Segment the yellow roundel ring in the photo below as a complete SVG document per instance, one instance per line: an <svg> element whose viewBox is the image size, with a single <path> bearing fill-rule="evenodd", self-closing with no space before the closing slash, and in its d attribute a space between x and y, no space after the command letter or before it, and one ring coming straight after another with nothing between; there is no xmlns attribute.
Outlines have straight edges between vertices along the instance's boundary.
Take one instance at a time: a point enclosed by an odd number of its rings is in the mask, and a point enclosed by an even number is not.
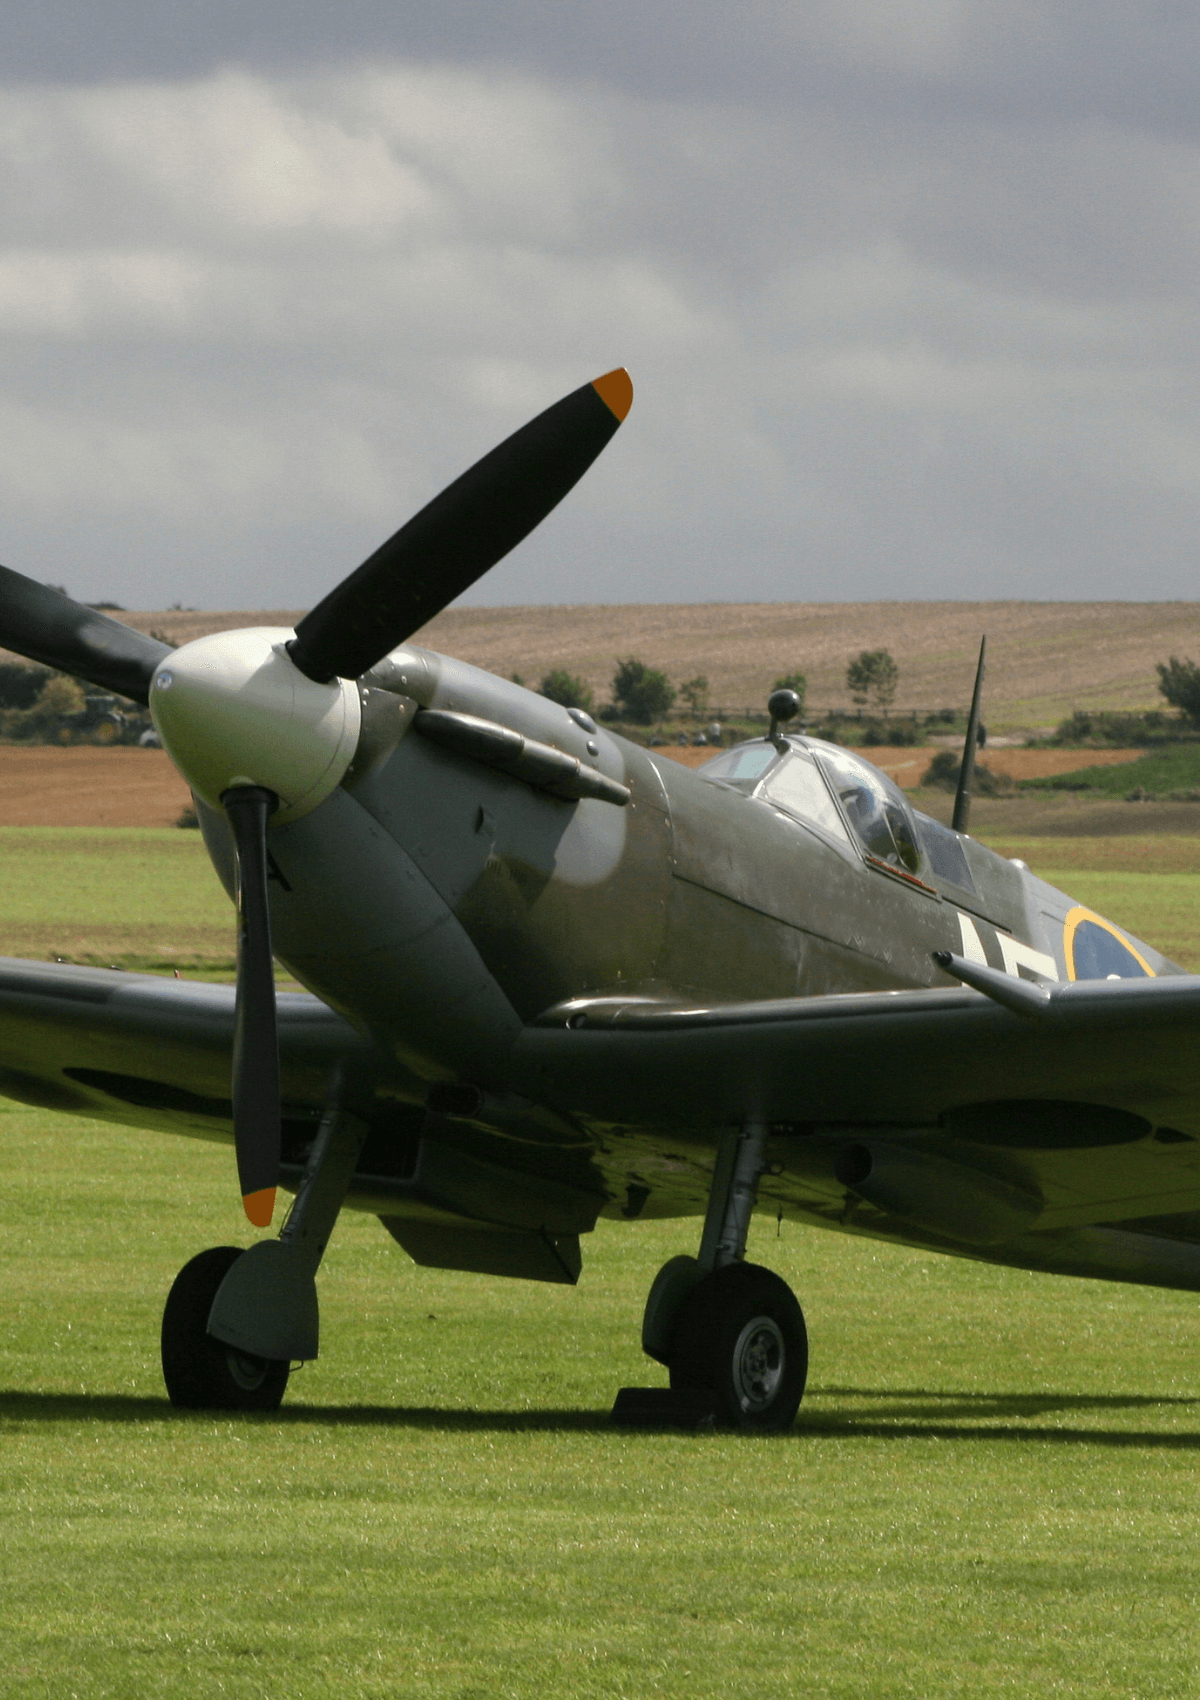
<svg viewBox="0 0 1200 1700"><path fill-rule="evenodd" d="M1069 981L1074 981L1078 978L1076 969L1075 950L1076 933L1081 924L1087 923L1106 932L1136 961L1147 976L1155 978L1155 971L1125 935L1109 921L1095 912L1082 906L1074 906L1064 918L1064 941L1065 957Z"/></svg>

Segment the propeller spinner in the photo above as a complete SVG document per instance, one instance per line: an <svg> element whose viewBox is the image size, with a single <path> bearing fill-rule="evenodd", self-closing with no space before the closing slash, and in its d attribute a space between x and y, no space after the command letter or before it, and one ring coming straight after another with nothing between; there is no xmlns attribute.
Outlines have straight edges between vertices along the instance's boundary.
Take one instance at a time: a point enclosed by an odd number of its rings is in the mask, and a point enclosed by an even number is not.
<svg viewBox="0 0 1200 1700"><path fill-rule="evenodd" d="M232 1090L235 1143L244 1208L254 1226L270 1226L280 1165L280 1081L267 883L267 823L306 815L336 788L354 755L361 723L357 679L454 600L530 533L572 488L613 436L632 404L632 383L620 368L572 392L510 436L433 499L300 621L294 633L262 629L214 634L174 650L9 569L0 568L0 645L149 705L165 747L196 794L226 812L237 849L239 930Z"/></svg>

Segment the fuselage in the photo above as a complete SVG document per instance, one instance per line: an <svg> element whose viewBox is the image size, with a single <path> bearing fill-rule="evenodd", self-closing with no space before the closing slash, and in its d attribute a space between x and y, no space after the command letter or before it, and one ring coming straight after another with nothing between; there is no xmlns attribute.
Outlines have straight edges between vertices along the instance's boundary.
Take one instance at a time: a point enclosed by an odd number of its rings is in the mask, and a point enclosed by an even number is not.
<svg viewBox="0 0 1200 1700"><path fill-rule="evenodd" d="M568 999L603 996L725 1002L950 984L932 957L947 948L1012 973L1061 979L1180 971L1167 959L1013 862L913 811L893 784L856 754L800 737L757 740L695 771L613 735L584 716L466 664L411 647L396 653L363 681L363 728L354 762L338 790L310 814L272 830L272 923L277 955L304 984L371 1032L422 1079L499 1079L507 1047L522 1025ZM421 733L423 709L512 731L628 788L628 803L584 796L573 801L454 748ZM227 833L216 811L205 811L206 838L219 872L231 892L235 877Z"/></svg>

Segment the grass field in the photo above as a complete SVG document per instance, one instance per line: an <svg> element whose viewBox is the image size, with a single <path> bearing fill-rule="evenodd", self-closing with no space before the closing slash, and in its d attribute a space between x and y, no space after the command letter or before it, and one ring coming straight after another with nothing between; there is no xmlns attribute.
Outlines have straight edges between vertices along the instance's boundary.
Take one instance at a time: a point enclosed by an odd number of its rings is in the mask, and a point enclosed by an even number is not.
<svg viewBox="0 0 1200 1700"><path fill-rule="evenodd" d="M696 1224L605 1224L585 1242L585 1275L576 1291L417 1270L371 1218L343 1218L322 1271L323 1355L294 1380L279 1417L224 1419L171 1411L156 1362L160 1308L176 1269L202 1246L243 1241L231 1152L0 1104L4 1321L0 1331L0 1627L4 1694L19 1697L435 1697L439 1700L806 1695L816 1700L1176 1697L1195 1693L1200 1644L1195 1526L1200 1476L1200 1317L1195 1296L1031 1276L757 1220L748 1253L792 1282L806 1309L813 1348L810 1390L793 1433L774 1439L614 1431L606 1416L617 1386L662 1381L636 1347L644 1294L660 1262L695 1245ZM229 910L192 834L8 834L1 836L0 947L85 935L169 953L186 928L199 956L229 938ZM1196 885L1198 840L1043 838L999 842L1092 903L1102 889L1146 911L1148 937Z"/></svg>
<svg viewBox="0 0 1200 1700"><path fill-rule="evenodd" d="M988 842L1003 855L1022 858L1041 877L1153 945L1187 970L1200 973L1200 836L1137 836L1123 837L1065 838L996 836Z"/></svg>
<svg viewBox="0 0 1200 1700"><path fill-rule="evenodd" d="M15 1109L0 1115L5 1306L0 1348L0 1635L7 1696L438 1696L780 1696L1178 1696L1191 1693L1200 1643L1194 1534L1200 1458L1200 1330L1194 1297L1021 1275L760 1222L749 1251L794 1283L809 1314L812 1385L794 1433L772 1440L613 1431L606 1416L616 1386L660 1378L635 1348L643 1294L659 1261L694 1244L694 1226L605 1226L588 1242L584 1278L575 1292L416 1270L370 1218L342 1220L322 1274L324 1356L295 1379L280 1417L225 1419L171 1412L161 1390L155 1345L160 1306L176 1267L200 1246L240 1238L229 1154Z"/></svg>
<svg viewBox="0 0 1200 1700"><path fill-rule="evenodd" d="M178 969L187 977L228 978L234 969L235 922L232 908L214 874L198 834L167 828L48 828L0 827L0 954L167 973ZM1055 837L980 832L1004 856L1021 856L1040 875L1149 940L1187 967L1200 971L1200 893L1192 894L1200 864L1200 837L1180 833ZM917 802L929 808L930 797L922 793Z"/></svg>
<svg viewBox="0 0 1200 1700"><path fill-rule="evenodd" d="M198 833L166 828L82 828L0 827L0 953L167 972L175 969L233 968L236 923L231 905L216 878Z"/></svg>
<svg viewBox="0 0 1200 1700"><path fill-rule="evenodd" d="M1190 743L1149 751L1134 761L1109 766L1091 765L1047 776L1023 779L1024 788L1039 790L1085 791L1099 796L1124 797L1138 787L1150 797L1193 796L1200 794L1200 745Z"/></svg>

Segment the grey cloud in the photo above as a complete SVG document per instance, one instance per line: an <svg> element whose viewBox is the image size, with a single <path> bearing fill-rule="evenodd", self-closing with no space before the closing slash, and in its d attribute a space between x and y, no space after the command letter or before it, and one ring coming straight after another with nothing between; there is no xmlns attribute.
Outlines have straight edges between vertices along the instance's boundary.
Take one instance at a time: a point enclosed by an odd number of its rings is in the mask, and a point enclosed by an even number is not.
<svg viewBox="0 0 1200 1700"><path fill-rule="evenodd" d="M1062 0L1051 8L1026 0L746 0L736 8L710 0L610 0L602 6L564 8L557 0L444 0L437 6L398 6L394 0L344 0L337 6L271 2L248 7L239 0L108 0L102 8L83 0L21 0L6 13L5 64L9 78L90 83L125 79L206 75L232 65L271 73L386 59L523 69L646 96L731 98L778 102L826 100L886 115L900 110L953 119L974 113L1022 123L1068 117L1195 133L1200 14L1181 4L1138 5L1129 0Z"/></svg>
<svg viewBox="0 0 1200 1700"><path fill-rule="evenodd" d="M736 87L651 99L633 74L567 82L535 72L561 49L543 40L519 72L382 62L286 76L232 72L191 80L10 88L0 112L0 510L0 559L86 594L136 603L285 606L311 601L476 455L555 396L619 360L633 369L639 398L625 429L570 501L475 593L485 600L1192 595L1197 478L1194 148L1185 133L1083 115L1068 86L1051 116L1045 68L1026 78L995 10L932 4L910 40L904 10L829 5L806 12L810 100L735 97ZM795 39L795 12L747 11L744 54ZM714 52L702 10L679 38L683 57ZM988 100L919 102L915 90L967 90L991 78ZM1068 39L1025 20L1054 66ZM1099 9L1095 28L1115 52L1117 10Z"/></svg>

